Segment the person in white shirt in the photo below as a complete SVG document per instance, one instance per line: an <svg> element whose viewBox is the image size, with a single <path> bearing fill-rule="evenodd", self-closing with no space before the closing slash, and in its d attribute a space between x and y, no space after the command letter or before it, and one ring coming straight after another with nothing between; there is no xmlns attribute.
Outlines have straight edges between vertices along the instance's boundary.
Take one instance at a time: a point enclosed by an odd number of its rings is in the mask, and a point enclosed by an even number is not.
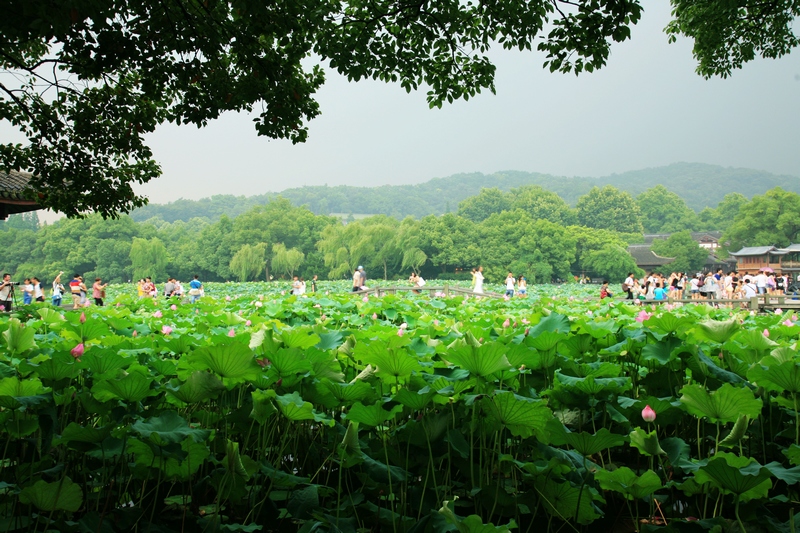
<svg viewBox="0 0 800 533"><path fill-rule="evenodd" d="M479 294L483 294L483 287L484 277L482 273L484 268L480 265L475 273L475 283L473 291Z"/></svg>
<svg viewBox="0 0 800 533"><path fill-rule="evenodd" d="M759 272L759 274L755 276L755 283L759 294L765 294L766 292L767 281L767 277L763 272Z"/></svg>
<svg viewBox="0 0 800 533"><path fill-rule="evenodd" d="M512 273L509 271L506 281L506 289L505 296L510 298L514 296L515 290L515 279Z"/></svg>

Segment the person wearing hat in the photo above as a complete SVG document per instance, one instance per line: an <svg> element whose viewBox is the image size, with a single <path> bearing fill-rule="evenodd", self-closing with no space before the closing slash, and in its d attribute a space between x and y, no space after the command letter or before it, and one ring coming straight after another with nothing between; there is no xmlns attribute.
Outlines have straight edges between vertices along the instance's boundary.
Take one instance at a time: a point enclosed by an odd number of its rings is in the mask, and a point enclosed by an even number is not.
<svg viewBox="0 0 800 533"><path fill-rule="evenodd" d="M363 288L366 287L366 274L363 266L359 266L358 269L360 273L361 281L361 285L359 286Z"/></svg>

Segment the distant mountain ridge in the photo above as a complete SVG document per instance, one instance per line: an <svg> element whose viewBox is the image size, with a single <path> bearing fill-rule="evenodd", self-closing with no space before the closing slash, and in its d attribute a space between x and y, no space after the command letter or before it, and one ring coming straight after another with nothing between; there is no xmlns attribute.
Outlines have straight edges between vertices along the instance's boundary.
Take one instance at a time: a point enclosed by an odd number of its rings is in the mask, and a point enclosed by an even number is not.
<svg viewBox="0 0 800 533"><path fill-rule="evenodd" d="M503 171L492 174L472 173L458 174L413 185L386 185L374 187L334 186L307 186L287 189L281 192L250 196L217 195L199 200L179 200L166 204L151 204L133 211L131 215L137 222L156 217L171 222L199 217L215 220L224 214L233 218L257 205L261 205L278 196L286 198L296 205L306 205L316 214L342 213L365 214L383 214L399 218L410 216L418 218L431 214L440 214L457 211L459 202L470 196L478 194L481 188L496 187L505 191L525 185L538 185L559 194L567 203L574 206L579 198L595 186L612 185L635 196L648 189L660 184L681 196L690 208L699 211L706 207L715 207L727 193L738 192L750 198L778 186L789 191L800 193L800 177L779 175L763 171L696 163L676 163L667 166L643 169L598 178L557 176L548 174L517 171Z"/></svg>

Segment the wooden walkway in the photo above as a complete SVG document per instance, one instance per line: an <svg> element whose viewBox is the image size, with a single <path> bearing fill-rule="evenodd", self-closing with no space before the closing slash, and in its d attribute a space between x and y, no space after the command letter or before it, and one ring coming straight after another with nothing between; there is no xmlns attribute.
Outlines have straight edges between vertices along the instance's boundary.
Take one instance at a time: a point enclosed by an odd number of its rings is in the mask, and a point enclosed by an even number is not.
<svg viewBox="0 0 800 533"><path fill-rule="evenodd" d="M444 294L445 297L458 296L460 295L503 299L505 295L492 292L477 293L470 289L458 287L452 287L447 284L440 286L427 286L422 287L410 286L400 286L378 287L370 288L365 290L354 292L351 294L366 295L374 295L380 297L387 294L396 294L399 292L406 292L410 291L418 294L427 293L434 298L437 294Z"/></svg>

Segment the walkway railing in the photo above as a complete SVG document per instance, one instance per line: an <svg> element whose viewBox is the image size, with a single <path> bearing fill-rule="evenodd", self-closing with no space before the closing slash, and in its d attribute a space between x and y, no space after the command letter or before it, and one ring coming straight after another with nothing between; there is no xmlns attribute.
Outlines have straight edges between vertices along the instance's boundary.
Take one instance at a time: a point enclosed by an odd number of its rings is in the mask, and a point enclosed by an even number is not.
<svg viewBox="0 0 800 533"><path fill-rule="evenodd" d="M433 297L439 294L444 294L445 298L458 295L463 295L479 297L498 298L503 299L504 295L492 292L476 293L471 289L452 286L445 284L441 286L430 286L426 285L422 287L412 286L398 286L378 287L370 288L360 291L353 292L353 294L366 295L375 295L379 297L388 294L396 294L399 292L406 292L410 291L419 294L426 293Z"/></svg>

